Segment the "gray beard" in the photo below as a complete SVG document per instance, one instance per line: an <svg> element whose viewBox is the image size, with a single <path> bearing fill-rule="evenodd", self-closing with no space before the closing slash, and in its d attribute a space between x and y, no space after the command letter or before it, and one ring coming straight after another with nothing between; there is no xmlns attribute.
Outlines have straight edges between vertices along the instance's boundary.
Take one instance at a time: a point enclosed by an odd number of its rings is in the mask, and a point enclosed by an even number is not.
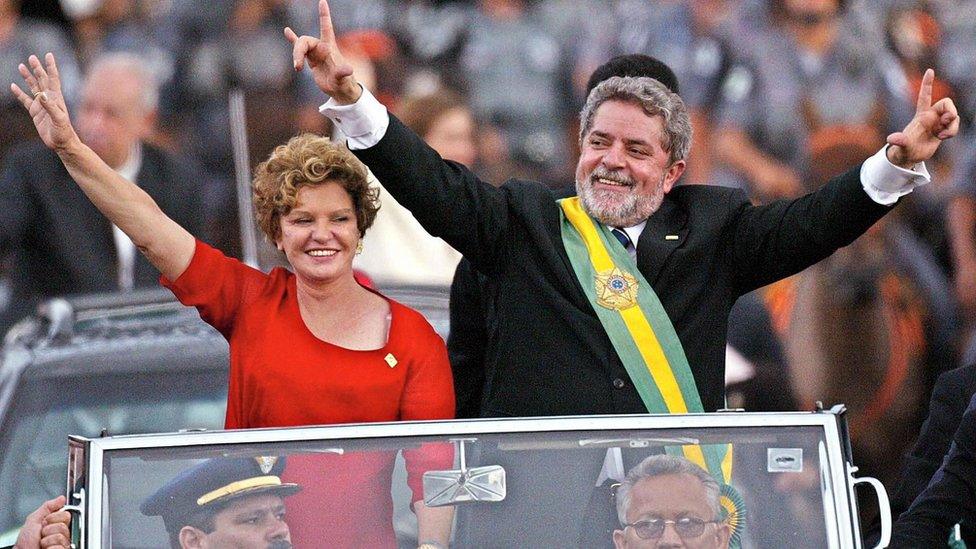
<svg viewBox="0 0 976 549"><path fill-rule="evenodd" d="M606 226L619 228L630 227L643 222L659 209L665 194L663 189L664 175L650 196L631 193L621 197L619 193L612 191L603 191L594 189L593 180L593 174L589 174L584 182L576 182L577 192L584 210L595 219Z"/></svg>

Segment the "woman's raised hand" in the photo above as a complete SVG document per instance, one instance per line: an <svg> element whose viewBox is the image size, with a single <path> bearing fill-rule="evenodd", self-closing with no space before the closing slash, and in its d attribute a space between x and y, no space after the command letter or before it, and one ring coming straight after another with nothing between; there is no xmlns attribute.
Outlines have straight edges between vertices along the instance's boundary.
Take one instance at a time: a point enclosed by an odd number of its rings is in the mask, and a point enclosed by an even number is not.
<svg viewBox="0 0 976 549"><path fill-rule="evenodd" d="M29 113L40 137L46 146L56 151L64 150L79 139L70 121L61 89L59 74L53 54L48 52L45 57L46 68L35 55L31 55L28 60L29 68L22 63L18 68L30 93L26 93L16 83L11 83L10 88L14 95Z"/></svg>
<svg viewBox="0 0 976 549"><path fill-rule="evenodd" d="M321 90L341 104L350 104L356 102L361 94L361 89L353 75L353 68L344 58L338 48L327 0L319 0L320 38L305 35L300 37L289 27L284 28L285 37L293 44L293 60L295 71L301 71L307 61L314 80Z"/></svg>

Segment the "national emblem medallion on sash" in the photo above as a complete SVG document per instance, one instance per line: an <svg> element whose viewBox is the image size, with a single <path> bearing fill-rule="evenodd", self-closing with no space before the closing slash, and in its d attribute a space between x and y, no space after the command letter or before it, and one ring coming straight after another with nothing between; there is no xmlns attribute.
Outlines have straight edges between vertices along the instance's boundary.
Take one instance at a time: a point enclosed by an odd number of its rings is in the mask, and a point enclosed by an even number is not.
<svg viewBox="0 0 976 549"><path fill-rule="evenodd" d="M598 272L595 276L595 282L597 301L598 305L611 310L624 310L637 305L638 282L633 275L616 267L615 268Z"/></svg>

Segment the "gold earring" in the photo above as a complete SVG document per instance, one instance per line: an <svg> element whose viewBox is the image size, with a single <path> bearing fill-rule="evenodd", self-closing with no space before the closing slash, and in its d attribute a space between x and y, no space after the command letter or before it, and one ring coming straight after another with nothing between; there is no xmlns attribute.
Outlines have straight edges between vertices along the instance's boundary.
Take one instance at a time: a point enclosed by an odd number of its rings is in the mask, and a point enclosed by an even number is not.
<svg viewBox="0 0 976 549"><path fill-rule="evenodd" d="M363 252L363 242L360 240L357 245L356 252L355 252L357 256Z"/></svg>

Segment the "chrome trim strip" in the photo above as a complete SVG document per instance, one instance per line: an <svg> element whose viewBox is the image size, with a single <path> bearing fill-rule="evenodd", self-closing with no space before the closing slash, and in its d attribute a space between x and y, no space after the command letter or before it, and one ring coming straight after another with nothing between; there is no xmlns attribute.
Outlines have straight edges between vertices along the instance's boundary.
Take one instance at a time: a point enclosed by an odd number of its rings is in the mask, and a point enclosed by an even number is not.
<svg viewBox="0 0 976 549"><path fill-rule="evenodd" d="M491 434L601 430L658 429L815 426L829 428L833 425L832 436L837 437L834 414L829 413L788 412L784 413L722 413L678 415L579 416L567 417L513 418L437 421L396 422L332 425L325 426L217 431L200 431L160 434L119 436L90 439L91 444L104 451L127 449L263 442L291 442L313 440L418 436L448 436L464 434Z"/></svg>
<svg viewBox="0 0 976 549"><path fill-rule="evenodd" d="M858 519L849 520L848 515L856 511L850 499L852 487L847 482L847 465L843 459L837 415L830 411L817 412L749 413L738 412L680 415L574 416L570 417L514 418L331 425L327 426L221 431L203 431L96 438L70 437L87 443L88 472L88 530L86 538L88 547L102 546L102 508L107 490L103 476L103 461L107 452L122 450L215 445L244 444L260 442L271 443L393 437L438 436L616 430L776 427L822 427L826 444L827 462L832 486L847 486L847 490L833 490L833 516L827 516L827 541L830 548L851 549L861 547L857 531L845 528L843 524L856 525ZM825 503L825 517L831 504Z"/></svg>

